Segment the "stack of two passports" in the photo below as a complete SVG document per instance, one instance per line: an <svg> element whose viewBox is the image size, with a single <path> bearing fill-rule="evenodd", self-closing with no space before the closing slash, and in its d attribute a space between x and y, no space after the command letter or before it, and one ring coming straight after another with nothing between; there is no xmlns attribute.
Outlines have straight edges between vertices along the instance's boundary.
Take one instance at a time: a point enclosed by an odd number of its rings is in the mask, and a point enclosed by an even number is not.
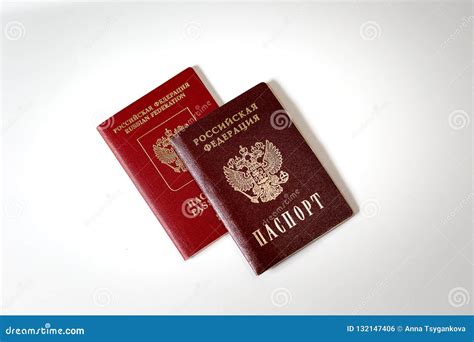
<svg viewBox="0 0 474 342"><path fill-rule="evenodd" d="M194 70L188 68L99 125L98 129L185 259L191 256L222 235L228 230L256 274L260 274L350 217L352 210L271 90L265 83L260 83L223 106L219 107Z"/></svg>

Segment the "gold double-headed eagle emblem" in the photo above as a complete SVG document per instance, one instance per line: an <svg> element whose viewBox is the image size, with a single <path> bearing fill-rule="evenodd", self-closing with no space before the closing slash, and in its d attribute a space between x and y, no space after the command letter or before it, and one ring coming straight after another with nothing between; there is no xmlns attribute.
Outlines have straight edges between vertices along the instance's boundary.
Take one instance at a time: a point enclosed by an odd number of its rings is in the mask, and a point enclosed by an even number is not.
<svg viewBox="0 0 474 342"><path fill-rule="evenodd" d="M240 192L254 203L267 202L275 199L283 190L281 184L286 183L289 177L287 172L280 171L283 161L281 153L275 145L266 139L265 144L261 142L257 142L249 148L240 146L239 152L240 156L235 156L229 159L226 166L223 166L223 170L228 183L236 191Z"/></svg>
<svg viewBox="0 0 474 342"><path fill-rule="evenodd" d="M170 138L185 129L185 126L178 125L172 132L170 129L165 129L165 133L162 137L158 138L153 146L153 150L156 156L160 162L168 166L173 169L176 173L187 172L187 170L182 160L180 159L171 145Z"/></svg>

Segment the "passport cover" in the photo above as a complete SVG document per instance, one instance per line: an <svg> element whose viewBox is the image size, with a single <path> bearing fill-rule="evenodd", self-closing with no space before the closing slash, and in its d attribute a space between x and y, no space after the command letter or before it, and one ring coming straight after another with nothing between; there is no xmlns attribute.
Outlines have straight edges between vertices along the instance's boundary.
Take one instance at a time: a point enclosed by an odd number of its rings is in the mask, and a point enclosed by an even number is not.
<svg viewBox="0 0 474 342"><path fill-rule="evenodd" d="M170 137L200 118L204 117L218 106L206 87L192 68L188 68L128 106L98 126L98 130L142 195L180 252L185 260L225 233L225 228L186 168L170 144Z"/></svg>
<svg viewBox="0 0 474 342"><path fill-rule="evenodd" d="M354 213L273 93L265 83L260 83L199 121L191 125L172 138L172 144L209 200L256 274L260 274L350 217Z"/></svg>

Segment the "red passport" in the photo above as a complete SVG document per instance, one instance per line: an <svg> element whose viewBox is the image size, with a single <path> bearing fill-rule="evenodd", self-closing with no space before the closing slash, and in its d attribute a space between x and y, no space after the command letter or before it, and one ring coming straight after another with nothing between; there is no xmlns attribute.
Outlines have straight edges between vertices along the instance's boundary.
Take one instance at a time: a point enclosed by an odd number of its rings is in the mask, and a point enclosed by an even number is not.
<svg viewBox="0 0 474 342"><path fill-rule="evenodd" d="M192 68L188 68L128 106L101 124L97 128L164 228L184 258L188 258L225 233L225 228L181 160L176 154L170 143L170 137L217 108L217 104L198 76Z"/></svg>
<svg viewBox="0 0 474 342"><path fill-rule="evenodd" d="M271 90L265 83L261 83L182 131L172 139L172 144L224 223L235 241L255 272L260 274L347 219L354 213Z"/></svg>

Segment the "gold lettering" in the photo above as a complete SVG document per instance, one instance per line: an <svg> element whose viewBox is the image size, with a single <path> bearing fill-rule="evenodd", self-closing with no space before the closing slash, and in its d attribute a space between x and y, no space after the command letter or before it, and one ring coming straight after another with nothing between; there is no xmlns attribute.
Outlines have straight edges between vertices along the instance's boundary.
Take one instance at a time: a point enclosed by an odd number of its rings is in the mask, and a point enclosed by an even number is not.
<svg viewBox="0 0 474 342"><path fill-rule="evenodd" d="M302 221L305 219L304 213L301 208L297 207L299 206L295 206L294 205L293 210L295 214L298 218L299 219Z"/></svg>
<svg viewBox="0 0 474 342"><path fill-rule="evenodd" d="M321 202L320 199L320 195L317 193L315 193L311 195L310 198L312 200L318 204L320 209L323 209L324 207Z"/></svg>
<svg viewBox="0 0 474 342"><path fill-rule="evenodd" d="M267 231L268 235L270 239L271 242L274 238L278 237L278 235L272 230L268 224L266 225L265 226L265 227Z"/></svg>
<svg viewBox="0 0 474 342"><path fill-rule="evenodd" d="M285 233L286 232L286 228L283 226L282 226L280 221L279 218L275 218L273 222L276 227L281 233Z"/></svg>
<svg viewBox="0 0 474 342"><path fill-rule="evenodd" d="M282 215L283 218L287 224L289 228L295 227L296 223L288 211L285 211Z"/></svg>
<svg viewBox="0 0 474 342"><path fill-rule="evenodd" d="M313 214L311 210L310 211L311 207L311 203L308 200L304 200L301 202L304 207L308 213L310 217Z"/></svg>
<svg viewBox="0 0 474 342"><path fill-rule="evenodd" d="M260 246L261 247L268 243L265 239L261 232L260 233L260 228L252 233L254 237L255 237L258 242Z"/></svg>

